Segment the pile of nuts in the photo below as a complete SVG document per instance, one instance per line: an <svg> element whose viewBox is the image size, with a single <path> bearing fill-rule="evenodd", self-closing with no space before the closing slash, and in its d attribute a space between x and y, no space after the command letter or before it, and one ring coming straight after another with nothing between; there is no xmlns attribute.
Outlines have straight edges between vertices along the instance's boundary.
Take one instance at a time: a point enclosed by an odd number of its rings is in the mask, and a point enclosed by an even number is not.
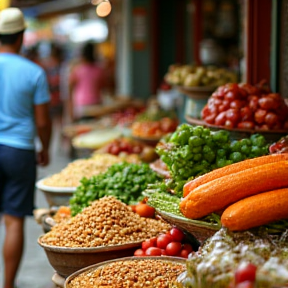
<svg viewBox="0 0 288 288"><path fill-rule="evenodd" d="M88 179L94 175L105 172L110 166L116 163L123 162L123 159L119 157L106 153L102 154L94 155L93 159L79 159L74 161L70 163L61 171L43 180L43 184L47 186L56 187L76 187L80 185L80 180L84 177L88 178Z"/></svg>
<svg viewBox="0 0 288 288"><path fill-rule="evenodd" d="M157 236L162 233L165 233L171 229L171 225L163 221L154 219L141 217L132 211L132 208L122 202L111 196L107 196L93 202L80 213L66 222L60 223L54 227L41 238L41 242L47 245L72 248L79 247L88 247L111 246L130 243L141 242L147 239Z"/></svg>
<svg viewBox="0 0 288 288"><path fill-rule="evenodd" d="M139 288L141 287L166 288L170 287L180 274L186 270L185 264L181 263L158 259L140 259L136 260L131 260L115 261L97 268L88 270L81 273L71 280L68 284L67 288L88 288L92 287L97 288L111 287L120 288L124 287Z"/></svg>

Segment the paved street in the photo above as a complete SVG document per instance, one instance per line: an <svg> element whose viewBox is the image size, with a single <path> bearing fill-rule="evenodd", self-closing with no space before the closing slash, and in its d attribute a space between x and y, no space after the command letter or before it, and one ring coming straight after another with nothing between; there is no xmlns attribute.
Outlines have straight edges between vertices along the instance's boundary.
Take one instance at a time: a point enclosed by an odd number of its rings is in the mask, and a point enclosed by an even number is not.
<svg viewBox="0 0 288 288"><path fill-rule="evenodd" d="M44 250L38 245L37 240L38 238L43 232L41 225L37 224L33 217L29 217L26 222L26 242L24 258L21 265L21 268L18 275L17 288L54 288L55 286L52 281L52 277L55 272L49 263ZM68 154L60 143L59 137L56 130L53 136L53 144L51 148L51 152L52 156L51 163L48 167L38 169L38 180L49 175L60 172L71 160L69 159ZM37 189L36 198L36 204L37 208L49 208L43 193ZM4 229L3 224L0 224L0 247L2 252L2 247L4 235ZM2 287L3 275L3 261L1 255L0 260L0 287Z"/></svg>

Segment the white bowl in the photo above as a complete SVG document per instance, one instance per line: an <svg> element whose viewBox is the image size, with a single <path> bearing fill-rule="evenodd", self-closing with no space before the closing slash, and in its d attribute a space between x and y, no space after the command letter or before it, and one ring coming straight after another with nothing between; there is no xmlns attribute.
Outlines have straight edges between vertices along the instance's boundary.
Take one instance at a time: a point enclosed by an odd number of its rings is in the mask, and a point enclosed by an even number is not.
<svg viewBox="0 0 288 288"><path fill-rule="evenodd" d="M58 206L69 206L69 201L75 191L76 191L77 187L56 187L44 185L43 183L45 179L40 179L42 180L37 181L36 185L37 189L38 189L43 192L47 202L48 202L49 207Z"/></svg>

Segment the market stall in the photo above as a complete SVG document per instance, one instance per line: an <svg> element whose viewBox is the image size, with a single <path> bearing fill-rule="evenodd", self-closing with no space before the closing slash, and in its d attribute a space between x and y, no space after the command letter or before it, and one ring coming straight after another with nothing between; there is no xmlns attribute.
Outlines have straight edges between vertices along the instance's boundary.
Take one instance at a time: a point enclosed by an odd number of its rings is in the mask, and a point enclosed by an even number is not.
<svg viewBox="0 0 288 288"><path fill-rule="evenodd" d="M50 263L57 273L52 276L52 281L60 287L78 287L81 280L81 288L87 281L96 287L112 280L111 271L120 276L119 288L128 281L133 288L142 283L150 287L240 287L242 282L269 287L287 287L288 277L286 253L288 224L287 205L287 138L283 130L276 134L274 130L255 128L247 134L239 134L235 137L235 128L222 125L210 126L202 118L200 123L184 123L176 125L159 137L153 146L128 137L118 136L94 150L88 158L75 160L62 171L46 179L45 186L74 186L73 194L66 198L66 204L49 210L38 219L45 232L39 237L38 242L45 252ZM140 125L141 121L151 129L152 122L146 123L147 118L139 116L130 125L131 132L148 131ZM145 162L139 155L142 145L146 145L156 156ZM140 267L152 266L147 276L135 268L136 278L133 266ZM164 280L155 272L166 265L166 270ZM127 265L132 268L126 279L121 269ZM281 100L273 109L288 109ZM259 93L257 105L261 105L262 94ZM218 87L211 99L224 88ZM230 95L231 91L227 88L222 94ZM267 131L272 133L273 137L267 137ZM126 151L119 152L126 144ZM158 123L157 133L161 132Z"/></svg>

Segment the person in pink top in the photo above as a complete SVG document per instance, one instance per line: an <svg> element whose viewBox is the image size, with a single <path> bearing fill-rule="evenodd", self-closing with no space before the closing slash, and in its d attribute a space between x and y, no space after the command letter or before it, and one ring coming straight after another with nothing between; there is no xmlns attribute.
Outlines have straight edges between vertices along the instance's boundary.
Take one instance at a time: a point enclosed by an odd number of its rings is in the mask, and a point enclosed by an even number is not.
<svg viewBox="0 0 288 288"><path fill-rule="evenodd" d="M104 88L105 84L104 70L96 61L94 50L94 44L88 41L83 47L81 54L81 58L79 62L73 66L69 79L70 93L70 100L69 109L70 117L72 121L81 119L85 114L85 108L91 105L97 105L102 103L102 88Z"/></svg>

